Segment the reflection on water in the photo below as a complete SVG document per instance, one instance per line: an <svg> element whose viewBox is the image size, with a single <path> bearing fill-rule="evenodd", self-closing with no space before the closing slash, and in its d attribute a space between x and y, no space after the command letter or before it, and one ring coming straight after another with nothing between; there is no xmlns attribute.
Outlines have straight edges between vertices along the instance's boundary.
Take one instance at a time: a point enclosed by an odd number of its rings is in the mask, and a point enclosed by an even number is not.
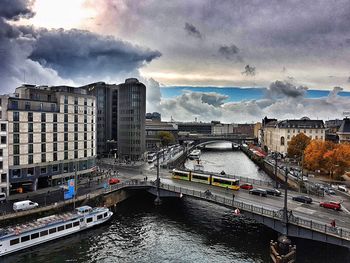
<svg viewBox="0 0 350 263"><path fill-rule="evenodd" d="M271 180L263 171L259 170L259 167L252 162L243 152L239 151L231 151L230 148L222 151L212 151L204 149L201 150L200 163L204 166L204 170L206 171L219 173L223 171L228 174L255 179L266 180ZM198 162L195 160L186 160L185 167L189 169L193 169L194 165ZM223 147L227 146L231 147L231 144L223 143L216 143L206 147Z"/></svg>
<svg viewBox="0 0 350 263"><path fill-rule="evenodd" d="M163 205L157 208L153 203L154 197L145 194L131 198L120 205L111 221L104 225L84 232L30 249L11 256L5 257L2 262L10 263L19 262L33 263L62 262L148 262L202 262L270 262L269 255L269 240L277 238L277 233L251 220L240 217L233 216L232 210L202 201L187 199L176 199L164 200ZM346 262L347 252L339 248L318 243L303 242L297 243L298 262Z"/></svg>

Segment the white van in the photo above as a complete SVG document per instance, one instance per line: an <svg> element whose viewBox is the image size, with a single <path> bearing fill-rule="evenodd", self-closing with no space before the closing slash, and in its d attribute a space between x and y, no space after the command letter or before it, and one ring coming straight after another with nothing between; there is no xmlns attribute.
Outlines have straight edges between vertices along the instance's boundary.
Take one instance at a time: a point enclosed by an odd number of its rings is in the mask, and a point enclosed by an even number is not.
<svg viewBox="0 0 350 263"><path fill-rule="evenodd" d="M0 203L5 202L6 202L6 193L2 193L1 191L0 196Z"/></svg>
<svg viewBox="0 0 350 263"><path fill-rule="evenodd" d="M38 203L33 202L29 200L24 200L26 201L15 202L13 205L13 210L17 212L18 211L28 210L33 209L38 207Z"/></svg>

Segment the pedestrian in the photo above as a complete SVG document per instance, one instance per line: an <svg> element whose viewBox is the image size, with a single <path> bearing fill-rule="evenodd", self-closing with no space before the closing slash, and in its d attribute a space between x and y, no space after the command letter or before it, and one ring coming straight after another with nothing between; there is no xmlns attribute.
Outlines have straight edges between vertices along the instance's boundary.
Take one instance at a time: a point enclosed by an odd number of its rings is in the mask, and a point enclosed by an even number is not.
<svg viewBox="0 0 350 263"><path fill-rule="evenodd" d="M330 224L331 224L331 226L335 228L336 226L335 220L333 219Z"/></svg>
<svg viewBox="0 0 350 263"><path fill-rule="evenodd" d="M232 201L234 204L235 195L233 192L232 197Z"/></svg>
<svg viewBox="0 0 350 263"><path fill-rule="evenodd" d="M147 182L148 178L148 177L146 176L145 178Z"/></svg>

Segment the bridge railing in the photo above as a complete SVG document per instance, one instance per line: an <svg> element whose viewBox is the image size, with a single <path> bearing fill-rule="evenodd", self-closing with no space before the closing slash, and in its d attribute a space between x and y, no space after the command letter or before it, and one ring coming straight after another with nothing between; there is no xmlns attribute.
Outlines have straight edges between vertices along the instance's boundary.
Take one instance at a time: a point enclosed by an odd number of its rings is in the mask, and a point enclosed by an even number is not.
<svg viewBox="0 0 350 263"><path fill-rule="evenodd" d="M239 201L234 201L230 198L225 197L213 194L208 195L204 192L192 189L185 188L161 183L160 186L161 189L179 193L186 195L208 200L209 201L219 204L232 207L236 207L244 211L245 211L271 218L281 221L283 220L283 214L282 210L276 210L270 209ZM298 216L293 216L292 211L288 211L288 222L291 224L336 237L343 239L350 240L350 229L343 228L337 227L333 227L329 224L312 220ZM105 189L105 193L111 192L116 190L133 186L139 186L143 187L147 186L151 187L155 187L155 183L153 182L137 180L130 180L115 185L111 185L109 189Z"/></svg>

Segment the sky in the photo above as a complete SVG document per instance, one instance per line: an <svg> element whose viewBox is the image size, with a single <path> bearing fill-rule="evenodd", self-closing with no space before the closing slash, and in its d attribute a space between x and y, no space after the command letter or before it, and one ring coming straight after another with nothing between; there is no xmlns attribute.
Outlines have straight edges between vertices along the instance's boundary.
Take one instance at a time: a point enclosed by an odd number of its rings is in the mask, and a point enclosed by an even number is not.
<svg viewBox="0 0 350 263"><path fill-rule="evenodd" d="M260 120L265 116L281 119L308 117L322 119L343 118L343 112L350 111L349 95L350 87L350 6L346 0L315 0L311 1L293 0L183 0L173 1L151 0L0 0L0 93L10 93L22 83L41 85L66 85L79 86L93 82L122 83L126 77L136 77L147 85L147 111L159 111L165 120L172 118L179 121L194 120L206 121L217 120L224 122L252 122ZM315 94L312 90L329 91Z"/></svg>

